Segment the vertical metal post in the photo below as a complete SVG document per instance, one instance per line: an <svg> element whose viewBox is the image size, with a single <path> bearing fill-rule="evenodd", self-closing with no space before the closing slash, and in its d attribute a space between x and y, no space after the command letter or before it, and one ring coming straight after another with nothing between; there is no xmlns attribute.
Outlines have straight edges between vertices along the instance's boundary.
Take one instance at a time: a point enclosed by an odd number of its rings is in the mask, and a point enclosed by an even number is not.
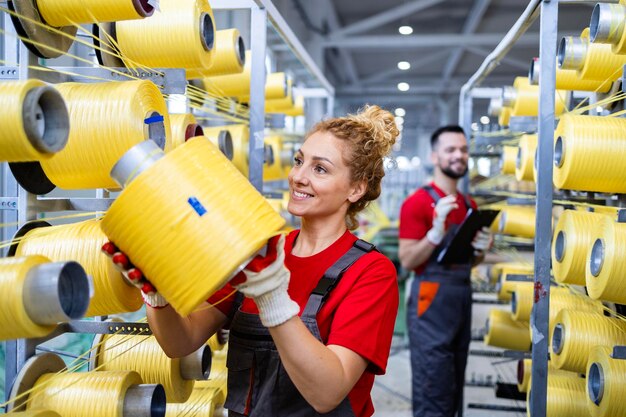
<svg viewBox="0 0 626 417"><path fill-rule="evenodd" d="M262 192L263 182L264 146L265 108L265 92L266 72L265 63L267 28L267 13L264 8L253 6L251 9L251 70L250 93L250 129L249 152L249 179L253 186L260 192Z"/></svg>
<svg viewBox="0 0 626 417"><path fill-rule="evenodd" d="M473 113L473 101L472 90L470 89L465 95L461 94L462 100L459 104L460 104L459 119L459 123L463 129L469 141L471 138L472 132L471 128ZM465 194L469 194L469 171L464 177L461 182L461 191Z"/></svg>
<svg viewBox="0 0 626 417"><path fill-rule="evenodd" d="M553 159L555 88L557 32L558 16L558 0L543 0L541 5L540 26L540 86L538 129L538 175L536 191L536 214L534 304L531 319L531 327L533 340L532 353L532 392L530 404L530 417L546 417L547 389L547 373L549 326L550 274L550 250L552 234Z"/></svg>

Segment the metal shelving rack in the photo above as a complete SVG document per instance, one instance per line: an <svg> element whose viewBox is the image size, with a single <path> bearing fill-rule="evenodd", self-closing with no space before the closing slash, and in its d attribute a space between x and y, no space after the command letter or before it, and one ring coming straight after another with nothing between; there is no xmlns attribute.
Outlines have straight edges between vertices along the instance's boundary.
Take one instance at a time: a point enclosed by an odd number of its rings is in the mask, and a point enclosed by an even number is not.
<svg viewBox="0 0 626 417"><path fill-rule="evenodd" d="M213 10L249 10L251 15L250 27L252 59L251 68L250 103L249 180L256 189L262 192L263 184L265 105L264 93L266 77L265 59L267 46L267 34L268 22L272 25L300 61L318 81L322 88L302 90L304 97L327 98L327 113L332 114L335 90L308 53L270 0L209 0ZM2 241L9 241L17 230L17 226L36 219L37 213L69 210L94 211L105 211L113 201L106 190L97 190L95 198L61 198L39 197L24 190L14 178L7 163L3 163L0 187L0 223L16 225L2 228ZM17 374L27 360L34 355L37 345L64 333L93 333L152 334L147 324L137 322L124 328L124 323L112 324L100 321L77 321L61 324L48 337L40 339L19 339L5 342L5 398L9 399L10 388ZM15 34L10 16L5 13L3 17L4 31L4 62L18 62L18 66L0 68L0 79L16 79L43 78L44 73L28 68L38 65L36 57L11 33ZM98 67L71 67L72 72L78 74L72 78L44 79L51 82L74 81L82 82L90 80L80 76L89 75L118 81L123 80L119 75ZM186 82L183 70L175 69L165 69L163 77L159 76L164 88L170 93L184 93ZM140 77L156 81L157 73L144 72Z"/></svg>
<svg viewBox="0 0 626 417"><path fill-rule="evenodd" d="M495 49L485 60L477 71L461 89L460 98L459 120L466 131L470 131L472 116L473 89L485 79L536 19L540 16L540 87L538 129L538 173L536 197L535 273L535 304L532 312L531 325L533 336L532 359L532 377L533 385L529 414L534 417L545 417L547 402L547 382L550 281L550 248L552 236L551 216L553 195L552 174L554 123L554 94L555 88L557 35L559 3L572 3L572 1L546 0L531 0L519 19Z"/></svg>

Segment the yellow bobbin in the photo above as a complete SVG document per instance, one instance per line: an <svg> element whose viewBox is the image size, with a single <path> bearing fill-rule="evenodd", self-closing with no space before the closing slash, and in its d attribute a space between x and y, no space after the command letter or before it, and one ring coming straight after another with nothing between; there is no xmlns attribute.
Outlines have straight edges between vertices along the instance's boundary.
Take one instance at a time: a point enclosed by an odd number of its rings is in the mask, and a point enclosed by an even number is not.
<svg viewBox="0 0 626 417"><path fill-rule="evenodd" d="M502 127L508 127L509 125L512 109L509 107L503 107L498 118L498 124Z"/></svg>
<svg viewBox="0 0 626 417"><path fill-rule="evenodd" d="M517 374L518 384L517 384L519 392L527 392L530 386L531 375L532 367L532 359L521 359L518 361Z"/></svg>
<svg viewBox="0 0 626 417"><path fill-rule="evenodd" d="M17 248L16 255L20 256L40 254L55 262L71 260L77 261L93 279L94 291L89 307L85 315L89 317L135 311L143 305L139 290L127 284L121 274L116 269L110 259L101 252L101 246L109 240L101 229L99 220L88 220L82 222L64 225L38 228L29 231L21 240Z"/></svg>
<svg viewBox="0 0 626 417"><path fill-rule="evenodd" d="M530 350L531 344L530 336L528 328L528 323L522 323L514 320L509 312L497 309L491 309L487 323L487 333L484 339L485 344L513 350L524 351Z"/></svg>
<svg viewBox="0 0 626 417"><path fill-rule="evenodd" d="M251 52L246 50L245 57L245 63L242 73L208 77L204 77L204 84L205 90L212 94L227 97L237 97L240 101L245 102L249 101L250 89L251 65ZM265 96L266 100L286 98L288 91L288 78L284 72L278 73L267 73L266 77L265 92Z"/></svg>
<svg viewBox="0 0 626 417"><path fill-rule="evenodd" d="M595 43L591 43L589 37L589 28L585 28L580 35L581 40L587 47L587 52L585 61L583 67L578 71L579 75L582 79L603 80L608 80L613 81L619 79L623 73L623 67L626 63L626 55L619 55L612 52L610 45Z"/></svg>
<svg viewBox="0 0 626 417"><path fill-rule="evenodd" d="M125 0L112 0L105 2L98 0L37 0L36 4L38 9L46 23L52 26L58 27L100 22L112 22L126 20L140 19L152 15L154 9L148 1Z"/></svg>
<svg viewBox="0 0 626 417"><path fill-rule="evenodd" d="M66 146L69 133L69 120L66 106L58 91L39 80L27 80L25 81L10 81L0 82L0 106L3 110L0 114L0 161L16 162L35 161L40 161L51 157L53 153L60 151Z"/></svg>
<svg viewBox="0 0 626 417"><path fill-rule="evenodd" d="M219 288L235 273L284 225L284 221L271 207L248 181L212 143L202 138L193 138L152 164L127 185L110 208L102 223L103 230L145 274L179 314L185 316L189 314Z"/></svg>
<svg viewBox="0 0 626 417"><path fill-rule="evenodd" d="M167 357L159 345L154 336L137 336L105 335L96 353L96 364L98 371L116 371L131 370L137 372L145 383L161 384L165 391L167 401L173 403L180 403L188 401L195 383L193 379L184 378L183 359Z"/></svg>
<svg viewBox="0 0 626 417"><path fill-rule="evenodd" d="M203 129L197 122L194 115L190 113L185 113L183 114L170 114L171 133L171 146L165 148L166 153L186 142L190 138L203 135Z"/></svg>
<svg viewBox="0 0 626 417"><path fill-rule="evenodd" d="M590 37L594 43L611 44L611 49L614 54L626 54L626 34L625 27L626 9L624 1L621 1L620 4L613 4L599 3L594 7L591 18L590 27Z"/></svg>
<svg viewBox="0 0 626 417"><path fill-rule="evenodd" d="M515 174L516 169L516 160L518 153L518 148L514 146L503 146L502 155L500 165L502 174Z"/></svg>
<svg viewBox="0 0 626 417"><path fill-rule="evenodd" d="M554 156L554 185L559 188L586 191L617 193L626 193L626 183L621 177L625 168L623 155L626 154L626 140L624 133L626 126L626 120L615 117L585 116L564 115L559 122L555 133Z"/></svg>
<svg viewBox="0 0 626 417"><path fill-rule="evenodd" d="M499 231L504 234L528 238L534 238L535 234L535 206L505 206L501 208Z"/></svg>
<svg viewBox="0 0 626 417"><path fill-rule="evenodd" d="M514 263L507 265L503 265L499 276L497 285L498 299L502 301L511 301L513 292L517 285L532 285L534 273L534 269L532 265L527 265Z"/></svg>
<svg viewBox="0 0 626 417"><path fill-rule="evenodd" d="M217 417L216 410L223 406L225 399L225 393L219 388L211 386L201 386L199 383L193 390L190 397L185 403L179 404L170 404L168 401L165 417L186 417L190 416L199 417Z"/></svg>
<svg viewBox="0 0 626 417"><path fill-rule="evenodd" d="M214 53L215 27L212 9L206 0L160 0L160 11L156 11L149 19L116 22L117 41L120 49L124 56L140 64L153 68L168 68L205 69L211 66Z"/></svg>
<svg viewBox="0 0 626 417"><path fill-rule="evenodd" d="M551 288L550 301L549 328L552 329L556 323L556 316L561 310L568 309L583 312L589 312L595 314L602 314L604 310L602 303L591 299L583 293L575 291L573 289L565 287L557 287ZM550 333L550 338L552 337L552 333Z"/></svg>
<svg viewBox="0 0 626 417"><path fill-rule="evenodd" d="M110 175L110 171L119 158L134 145L149 138L160 141L160 146L165 147L170 135L170 129L166 103L158 88L151 81L126 81L88 84L72 83L64 83L56 86L68 105L70 117L70 132L67 146L47 160L42 161L42 167L49 179L56 185L64 189L119 188Z"/></svg>
<svg viewBox="0 0 626 417"><path fill-rule="evenodd" d="M615 223L607 219L594 232L593 243L587 250L585 275L587 290L590 297L594 299L616 302L621 304L626 303L626 285L624 281L624 272L626 268L626 223Z"/></svg>
<svg viewBox="0 0 626 417"><path fill-rule="evenodd" d="M214 127L204 128L204 134L211 142L217 145L219 133L226 129L230 134L232 140L233 150L233 157L231 161L234 166L245 176L248 177L248 157L249 135L249 126L242 124L235 124L237 125L218 126Z"/></svg>
<svg viewBox="0 0 626 417"><path fill-rule="evenodd" d="M572 372L554 371L549 370L548 375L547 393L546 416L555 417L588 417L586 402L584 395L585 391L585 379ZM527 415L530 417L531 404L532 400L532 388L527 393Z"/></svg>
<svg viewBox="0 0 626 417"><path fill-rule="evenodd" d="M34 322L29 316L23 301L24 293L24 283L28 273L33 267L50 262L46 257L38 255L19 257L9 258L0 258L0 293L3 299L3 306L0 310L0 340L8 340L28 337L32 338L37 337L42 337L50 333L57 325L40 325Z"/></svg>
<svg viewBox="0 0 626 417"><path fill-rule="evenodd" d="M531 85L528 77L516 77L513 84L516 93L511 115L514 116L538 116L539 86ZM565 112L566 108L566 92L558 90L555 93L555 114L559 115Z"/></svg>
<svg viewBox="0 0 626 417"><path fill-rule="evenodd" d="M535 155L538 144L538 136L535 134L531 135L524 135L520 138L515 165L515 176L518 181L526 180L531 181L533 180L533 168L535 160Z"/></svg>
<svg viewBox="0 0 626 417"><path fill-rule="evenodd" d="M291 117L304 116L305 114L305 101L303 96L299 95L297 96L296 96L294 100L294 104L292 108L282 111L282 113L286 115Z"/></svg>
<svg viewBox="0 0 626 417"><path fill-rule="evenodd" d="M610 346L626 344L626 322L616 318L607 317L597 312L579 311L570 308L559 311L550 329L552 337L551 350L551 358L557 368L580 373L585 372L589 356L593 348L598 345Z"/></svg>
<svg viewBox="0 0 626 417"><path fill-rule="evenodd" d="M611 356L612 352L611 348L604 346L596 346L591 352L589 356L586 369L587 381L587 399L588 413L593 417L603 417L622 416L626 415L626 403L624 400L626 392L626 360L622 359L615 359Z"/></svg>
<svg viewBox="0 0 626 417"><path fill-rule="evenodd" d="M286 178L285 176L283 156L284 151L282 146L283 138L277 135L272 135L264 138L265 145L269 150L266 157L266 163L263 168L263 181L269 181L282 180Z"/></svg>
<svg viewBox="0 0 626 417"><path fill-rule="evenodd" d="M52 410L64 417L125 417L123 413L125 396L130 387L143 383L141 377L136 372L128 371L111 371L107 372L83 372L54 374L50 373L44 374L36 381L33 392L30 396L27 409L47 409Z"/></svg>
<svg viewBox="0 0 626 417"><path fill-rule="evenodd" d="M512 316L514 320L522 322L530 322L531 314L534 302L534 285L517 285L513 288L511 304L512 312Z"/></svg>
<svg viewBox="0 0 626 417"><path fill-rule="evenodd" d="M244 41L237 29L228 29L216 31L215 51L213 59L210 67L205 69L197 69L188 71L187 78L198 78L242 73L246 58Z"/></svg>
<svg viewBox="0 0 626 417"><path fill-rule="evenodd" d="M565 210L561 215L555 227L552 245L552 266L554 276L557 282L585 286L585 265L587 252L593 243L594 232L606 221L611 221L607 215L583 211Z"/></svg>
<svg viewBox="0 0 626 417"><path fill-rule="evenodd" d="M533 273L533 266L525 263L519 262L502 262L493 264L489 272L489 276L491 284L495 284L500 281L502 274L504 270L511 271L519 269L523 270L525 274L526 273L532 275ZM288 194L286 197L288 198Z"/></svg>

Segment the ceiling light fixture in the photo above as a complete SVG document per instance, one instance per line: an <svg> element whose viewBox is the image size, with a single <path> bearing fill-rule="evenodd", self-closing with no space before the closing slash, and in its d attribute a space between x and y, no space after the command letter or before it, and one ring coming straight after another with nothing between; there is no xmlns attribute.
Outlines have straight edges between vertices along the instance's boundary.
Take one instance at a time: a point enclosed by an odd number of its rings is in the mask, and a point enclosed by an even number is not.
<svg viewBox="0 0 626 417"><path fill-rule="evenodd" d="M490 120L488 116L482 116L480 119L481 124L486 125L490 123Z"/></svg>
<svg viewBox="0 0 626 417"><path fill-rule="evenodd" d="M404 26L400 26L398 30L400 34L405 35L409 35L413 33L413 29L412 27L407 25L402 25Z"/></svg>
<svg viewBox="0 0 626 417"><path fill-rule="evenodd" d="M398 69L403 70L407 70L411 68L411 64L409 62L405 61L399 61L397 65Z"/></svg>
<svg viewBox="0 0 626 417"><path fill-rule="evenodd" d="M399 90L404 92L409 90L410 89L410 85L408 83L404 82L401 82L397 84L398 91Z"/></svg>
<svg viewBox="0 0 626 417"><path fill-rule="evenodd" d="M395 116L404 117L406 114L406 112L404 108L396 108L394 112Z"/></svg>

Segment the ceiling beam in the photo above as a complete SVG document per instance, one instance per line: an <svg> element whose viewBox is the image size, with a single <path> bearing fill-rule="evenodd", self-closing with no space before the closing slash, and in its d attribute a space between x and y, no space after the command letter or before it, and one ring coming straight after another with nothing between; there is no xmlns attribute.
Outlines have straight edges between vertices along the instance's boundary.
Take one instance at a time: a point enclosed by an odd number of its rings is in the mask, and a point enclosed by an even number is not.
<svg viewBox="0 0 626 417"><path fill-rule="evenodd" d="M322 46L327 48L336 47L354 49L379 49L388 50L414 48L427 48L459 46L467 47L480 45L485 46L496 46L502 39L502 33L488 33L468 35L456 33L448 33L445 34L413 35L409 36L395 35L363 36L340 38L331 37L322 41ZM527 33L516 42L516 46L536 46L539 41L539 33Z"/></svg>
<svg viewBox="0 0 626 417"><path fill-rule="evenodd" d="M462 29L462 34L466 35L470 35L475 33L485 13L489 6L491 0L475 0L473 5ZM462 56L464 52L464 47L461 46L454 49L444 67L442 75L442 83L446 84L449 80L457 68Z"/></svg>
<svg viewBox="0 0 626 417"><path fill-rule="evenodd" d="M528 71L530 65L530 61L526 62L509 56L505 56L507 57L502 58L500 62L505 63L512 66L523 70ZM492 52L490 50L477 46L470 46L466 47L467 51L485 58L487 56Z"/></svg>
<svg viewBox="0 0 626 417"><path fill-rule="evenodd" d="M374 29L387 23L407 17L419 11L440 3L444 0L414 0L412 1L390 9L342 28L331 33L332 37L340 37L360 33ZM384 1L380 3L384 6Z"/></svg>
<svg viewBox="0 0 626 417"><path fill-rule="evenodd" d="M410 62L411 68L411 72L416 69L428 65L441 59L449 53L448 49L447 50L439 51L419 58ZM401 73L406 73L406 71L400 71L395 64L393 68L385 71L381 71L369 76L362 79L362 83L370 83L380 81Z"/></svg>
<svg viewBox="0 0 626 417"><path fill-rule="evenodd" d="M360 80L359 75L351 53L347 50L341 48L337 50L340 58L344 64L343 67L350 84L360 85ZM322 8L326 10L329 26L332 31L341 30L341 25L338 18L334 4L331 0L325 0L326 5ZM316 8L321 6L318 4L314 3Z"/></svg>

